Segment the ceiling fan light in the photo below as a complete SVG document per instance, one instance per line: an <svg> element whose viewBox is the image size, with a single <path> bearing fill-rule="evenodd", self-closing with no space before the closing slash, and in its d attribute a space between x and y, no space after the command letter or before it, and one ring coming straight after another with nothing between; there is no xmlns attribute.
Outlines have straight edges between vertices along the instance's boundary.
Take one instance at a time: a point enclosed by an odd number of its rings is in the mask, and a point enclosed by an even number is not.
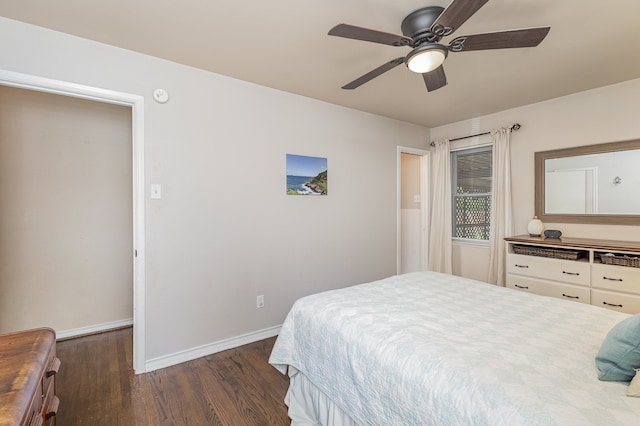
<svg viewBox="0 0 640 426"><path fill-rule="evenodd" d="M445 46L438 44L427 44L418 47L411 51L407 57L406 60L407 67L412 71L418 73L426 73L432 71L441 66L447 56L448 52L447 48Z"/></svg>

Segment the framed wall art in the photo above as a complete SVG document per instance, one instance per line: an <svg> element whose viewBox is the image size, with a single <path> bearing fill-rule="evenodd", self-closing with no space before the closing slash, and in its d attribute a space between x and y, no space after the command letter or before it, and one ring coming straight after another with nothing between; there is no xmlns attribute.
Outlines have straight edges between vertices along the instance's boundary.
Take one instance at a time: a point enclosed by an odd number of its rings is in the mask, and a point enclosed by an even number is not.
<svg viewBox="0 0 640 426"><path fill-rule="evenodd" d="M306 156L290 154L286 154L286 186L287 194L292 195L327 195L327 158Z"/></svg>

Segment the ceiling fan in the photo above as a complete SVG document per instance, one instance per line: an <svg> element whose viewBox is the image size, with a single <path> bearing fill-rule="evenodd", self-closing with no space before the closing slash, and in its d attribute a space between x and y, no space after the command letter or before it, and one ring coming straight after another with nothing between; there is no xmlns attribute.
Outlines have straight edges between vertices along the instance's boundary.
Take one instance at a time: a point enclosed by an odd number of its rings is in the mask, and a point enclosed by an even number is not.
<svg viewBox="0 0 640 426"><path fill-rule="evenodd" d="M450 35L490 0L453 0L446 9L438 6L425 7L417 10L405 17L401 24L402 35L393 34L346 24L339 24L329 31L329 35L384 44L394 46L407 46L413 48L408 55L394 59L367 73L342 87L344 89L354 89L403 63L412 71L422 74L428 91L434 91L446 85L447 79L442 65L449 52L458 52L494 49L532 47L537 46L546 36L551 27L531 28L487 33L456 37L446 46L439 43L442 38Z"/></svg>

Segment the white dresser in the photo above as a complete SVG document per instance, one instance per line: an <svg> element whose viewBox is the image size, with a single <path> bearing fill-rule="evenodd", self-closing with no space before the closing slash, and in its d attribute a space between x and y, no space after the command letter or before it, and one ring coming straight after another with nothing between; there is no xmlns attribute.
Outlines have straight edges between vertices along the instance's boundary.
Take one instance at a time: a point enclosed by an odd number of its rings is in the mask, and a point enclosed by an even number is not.
<svg viewBox="0 0 640 426"><path fill-rule="evenodd" d="M576 302L590 304L631 314L640 313L640 242L569 238L553 239L524 235L506 238L507 252L506 285L511 288L543 295L567 299Z"/></svg>

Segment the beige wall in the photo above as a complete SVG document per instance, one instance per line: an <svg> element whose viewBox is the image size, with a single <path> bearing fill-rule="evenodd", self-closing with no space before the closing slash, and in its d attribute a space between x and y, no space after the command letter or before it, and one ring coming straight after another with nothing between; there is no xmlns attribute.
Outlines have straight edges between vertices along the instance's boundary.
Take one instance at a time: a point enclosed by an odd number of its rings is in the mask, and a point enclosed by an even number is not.
<svg viewBox="0 0 640 426"><path fill-rule="evenodd" d="M0 31L21 43L0 43L0 68L144 96L146 191L152 183L162 184L162 200L146 199L146 359L156 359L280 325L295 300L304 295L381 278L396 273L397 233L397 145L424 149L429 138L429 129L306 98L6 19L0 18ZM328 158L329 195L325 197L286 196L285 154L289 153ZM168 104L158 104L151 99L154 88L164 88L171 94ZM265 308L256 310L256 295L265 295Z"/></svg>
<svg viewBox="0 0 640 426"><path fill-rule="evenodd" d="M420 179L420 161L421 156L412 154L401 153L401 209L419 209L421 204L418 200L418 202L414 201L414 196L421 196Z"/></svg>
<svg viewBox="0 0 640 426"><path fill-rule="evenodd" d="M512 134L511 154L515 234L526 234L526 226L534 213L534 153L539 151L640 138L640 121L637 116L640 109L640 78L614 85L509 110L490 115L431 129L433 139L468 135L519 122L523 128ZM640 241L640 226L600 225L547 223L547 229L560 229L564 235L572 237L599 238ZM468 246L454 247L454 272L464 276L486 277L488 272L488 249ZM457 141L455 146L468 145L490 142L490 136Z"/></svg>
<svg viewBox="0 0 640 426"><path fill-rule="evenodd" d="M42 326L48 326L63 331L130 319L132 315L132 195L131 108L0 86L0 233L0 333Z"/></svg>

